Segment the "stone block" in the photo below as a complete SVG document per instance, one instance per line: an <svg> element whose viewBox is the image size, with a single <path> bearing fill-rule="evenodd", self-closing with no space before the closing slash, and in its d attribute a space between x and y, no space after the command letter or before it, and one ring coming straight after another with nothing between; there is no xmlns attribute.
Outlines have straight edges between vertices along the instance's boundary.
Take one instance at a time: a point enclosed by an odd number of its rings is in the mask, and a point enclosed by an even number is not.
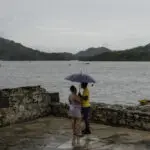
<svg viewBox="0 0 150 150"><path fill-rule="evenodd" d="M38 118L39 117L44 116L50 114L51 110L50 103L51 103L50 99L52 97L54 101L57 101L58 103L59 98L56 96L60 96L57 94L52 94L47 93L45 89L40 87L41 86L31 86L27 87L22 87L10 89L4 89L0 90L0 98L5 97L5 101L0 101L1 106L6 106L6 102L10 104L8 108L4 109L5 108L0 108L0 115L1 113L0 120L1 120L0 123L1 125L3 121L3 126L12 123L26 121ZM7 102L6 100L7 97Z"/></svg>
<svg viewBox="0 0 150 150"><path fill-rule="evenodd" d="M1 96L0 99L0 108L8 108L9 106L9 97L7 96Z"/></svg>
<svg viewBox="0 0 150 150"><path fill-rule="evenodd" d="M51 103L59 103L60 101L59 97L59 93L49 93L50 99L51 99Z"/></svg>

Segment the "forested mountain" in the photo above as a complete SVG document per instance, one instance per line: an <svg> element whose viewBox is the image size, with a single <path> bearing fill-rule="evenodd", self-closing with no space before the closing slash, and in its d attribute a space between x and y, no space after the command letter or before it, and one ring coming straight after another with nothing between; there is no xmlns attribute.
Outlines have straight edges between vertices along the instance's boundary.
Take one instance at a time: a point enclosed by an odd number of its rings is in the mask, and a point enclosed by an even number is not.
<svg viewBox="0 0 150 150"><path fill-rule="evenodd" d="M0 60L71 60L75 59L73 54L69 53L49 53L43 52L26 47L19 43L17 43L13 41L2 38L0 38Z"/></svg>
<svg viewBox="0 0 150 150"><path fill-rule="evenodd" d="M17 61L32 60L72 60L91 61L150 61L150 44L147 45L121 51L113 51L104 47L94 48L90 48L84 51L81 51L76 54L69 53L65 52L61 53L51 53L41 52L41 51L26 47L21 44L7 39L1 38L0 39L0 60L8 60L12 61L19 60Z"/></svg>

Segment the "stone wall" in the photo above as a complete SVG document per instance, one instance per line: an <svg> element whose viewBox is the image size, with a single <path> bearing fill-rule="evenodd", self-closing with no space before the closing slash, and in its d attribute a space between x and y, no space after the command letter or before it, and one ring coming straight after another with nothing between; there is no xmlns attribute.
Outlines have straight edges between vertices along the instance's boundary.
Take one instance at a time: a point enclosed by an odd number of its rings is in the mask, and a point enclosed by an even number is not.
<svg viewBox="0 0 150 150"><path fill-rule="evenodd" d="M150 130L150 106L131 106L117 105L113 105L101 103L92 103L91 108L91 113L90 120L95 123L106 124L106 125L117 126L127 127L129 128L145 130ZM67 104L59 103L53 104L55 103L51 104L51 114L53 114L55 116L64 117L68 117L68 113L67 115L68 110L68 106Z"/></svg>
<svg viewBox="0 0 150 150"><path fill-rule="evenodd" d="M110 105L101 103L98 104L94 103L96 104L92 104L91 119L92 121L97 123L101 123L113 126L121 126L136 129L146 130L150 130L150 107L148 106L133 106L115 105Z"/></svg>
<svg viewBox="0 0 150 150"><path fill-rule="evenodd" d="M11 89L4 89L0 90L0 126L4 126L9 124L21 122L35 119L39 117L45 116L50 114L51 109L50 106L51 98L50 94L46 92L47 91L39 86L32 86L30 87L23 87Z"/></svg>
<svg viewBox="0 0 150 150"><path fill-rule="evenodd" d="M68 105L60 102L59 99L59 94L57 93L48 93L45 89L40 87L41 86L34 86L30 87L23 87L11 89L4 89L0 90L0 127L14 123L15 123L32 120L43 116L50 115L61 117L68 117ZM91 113L90 118L92 122L105 124L113 126L120 126L137 129L146 130L150 130L150 106L132 106L116 105L112 105L101 103L92 103L91 108Z"/></svg>

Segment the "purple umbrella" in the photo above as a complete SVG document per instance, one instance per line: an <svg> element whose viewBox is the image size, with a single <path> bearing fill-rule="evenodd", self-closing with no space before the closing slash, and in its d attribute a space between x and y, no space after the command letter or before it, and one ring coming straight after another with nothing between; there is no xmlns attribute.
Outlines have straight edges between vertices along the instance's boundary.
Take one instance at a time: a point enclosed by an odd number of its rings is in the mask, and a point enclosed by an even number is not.
<svg viewBox="0 0 150 150"><path fill-rule="evenodd" d="M74 74L70 75L64 79L74 82L84 83L82 82L87 83L96 83L96 81L89 75L81 73L77 74Z"/></svg>

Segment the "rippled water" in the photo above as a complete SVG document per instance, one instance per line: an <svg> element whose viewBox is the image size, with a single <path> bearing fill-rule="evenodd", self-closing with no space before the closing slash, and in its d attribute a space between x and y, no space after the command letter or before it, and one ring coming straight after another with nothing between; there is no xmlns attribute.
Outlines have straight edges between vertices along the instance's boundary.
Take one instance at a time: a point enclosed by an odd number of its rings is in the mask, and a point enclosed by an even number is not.
<svg viewBox="0 0 150 150"><path fill-rule="evenodd" d="M46 88L50 92L56 92L56 91L60 92L60 97L61 101L67 101L68 96L69 92L69 87L72 83L63 79L68 75L82 71L91 75L96 79L97 83L92 87L90 84L89 86L91 94L91 101L110 103L115 103L132 104L137 103L138 99L145 98L150 99L150 62L90 62L90 64L86 64L85 62L73 61L59 62L57 61L41 62L0 62L1 65L0 70L0 88L16 87L20 86L33 85L37 85L39 84ZM77 86L79 84L74 84Z"/></svg>

